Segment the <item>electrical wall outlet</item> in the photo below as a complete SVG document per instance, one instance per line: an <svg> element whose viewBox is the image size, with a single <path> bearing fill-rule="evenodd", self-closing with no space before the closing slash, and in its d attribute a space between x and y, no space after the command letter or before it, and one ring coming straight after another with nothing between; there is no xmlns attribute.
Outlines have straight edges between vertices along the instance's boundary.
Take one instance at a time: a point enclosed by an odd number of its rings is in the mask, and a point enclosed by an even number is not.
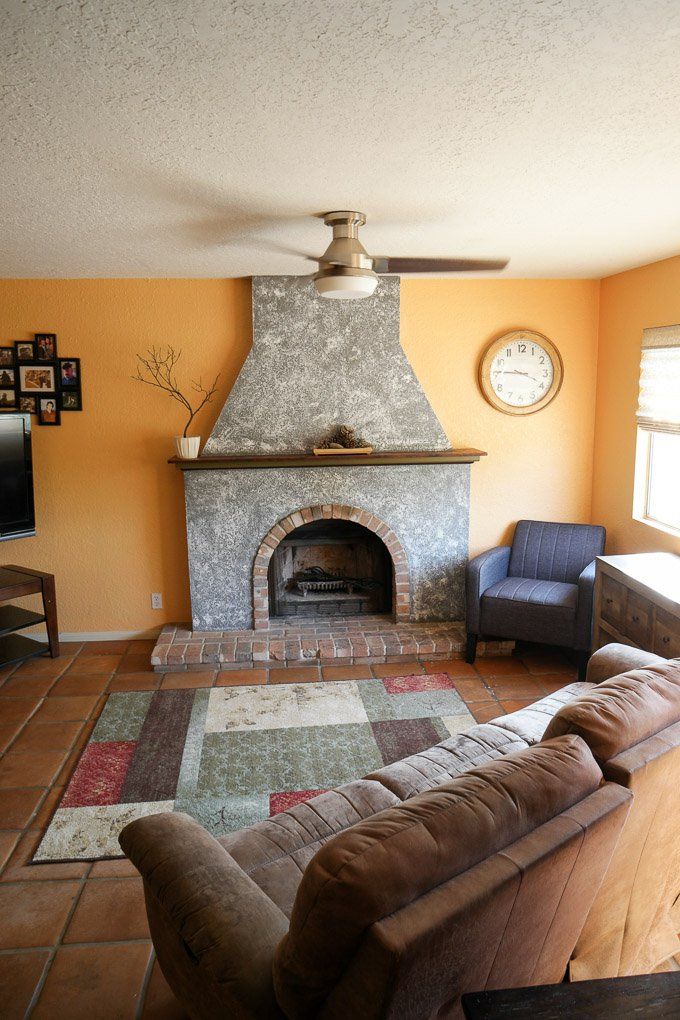
<svg viewBox="0 0 680 1020"><path fill-rule="evenodd" d="M151 595L151 605L152 609L162 609L163 605L162 593L158 592L152 592Z"/></svg>

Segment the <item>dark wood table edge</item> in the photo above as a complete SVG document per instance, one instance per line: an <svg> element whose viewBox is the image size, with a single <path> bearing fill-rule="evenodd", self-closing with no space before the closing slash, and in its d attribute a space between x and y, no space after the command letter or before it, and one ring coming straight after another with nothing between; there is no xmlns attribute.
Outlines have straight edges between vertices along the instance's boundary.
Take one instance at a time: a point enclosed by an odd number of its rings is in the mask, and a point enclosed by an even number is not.
<svg viewBox="0 0 680 1020"><path fill-rule="evenodd" d="M14 598L30 594L41 594L48 640L48 647L49 653L52 658L58 657L60 653L59 634L56 601L55 579L53 574L13 564L3 564L2 569L24 575L33 580L27 580L24 584L12 585L8 588L0 589L0 602L6 602Z"/></svg>
<svg viewBox="0 0 680 1020"><path fill-rule="evenodd" d="M526 1017L532 1020L564 1020L569 1017L577 1017L581 1020L617 1020L621 1018L670 1018L680 1016L680 971L590 980L586 981L469 993L462 995L461 1003L465 1020L521 1020Z"/></svg>

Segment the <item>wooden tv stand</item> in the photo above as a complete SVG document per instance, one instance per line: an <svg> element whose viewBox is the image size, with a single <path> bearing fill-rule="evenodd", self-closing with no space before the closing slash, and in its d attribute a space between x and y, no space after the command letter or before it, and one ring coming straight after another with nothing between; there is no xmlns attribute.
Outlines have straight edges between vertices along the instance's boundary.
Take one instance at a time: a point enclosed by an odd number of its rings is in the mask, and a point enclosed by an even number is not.
<svg viewBox="0 0 680 1020"><path fill-rule="evenodd" d="M0 566L0 668L48 653L53 659L59 655L59 642L54 575L15 565ZM31 594L40 594L42 598L43 613L35 612L16 605L6 604L9 600ZM45 622L48 643L17 633L22 630Z"/></svg>

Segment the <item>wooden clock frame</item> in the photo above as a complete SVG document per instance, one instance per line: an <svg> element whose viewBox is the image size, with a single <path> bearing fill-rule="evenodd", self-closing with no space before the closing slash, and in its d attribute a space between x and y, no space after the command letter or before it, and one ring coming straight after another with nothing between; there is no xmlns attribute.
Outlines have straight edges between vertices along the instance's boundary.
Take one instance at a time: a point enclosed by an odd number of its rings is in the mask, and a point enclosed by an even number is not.
<svg viewBox="0 0 680 1020"><path fill-rule="evenodd" d="M562 385L564 370L562 359L558 349L546 336L536 331L521 329L508 332L494 339L485 350L479 364L479 385L486 400L498 410L511 415L525 415L534 413L546 407L557 395ZM553 379L551 385L543 397L535 403L527 406L512 406L501 400L494 391L491 384L491 365L495 356L501 348L520 339L540 345L550 357L553 365Z"/></svg>

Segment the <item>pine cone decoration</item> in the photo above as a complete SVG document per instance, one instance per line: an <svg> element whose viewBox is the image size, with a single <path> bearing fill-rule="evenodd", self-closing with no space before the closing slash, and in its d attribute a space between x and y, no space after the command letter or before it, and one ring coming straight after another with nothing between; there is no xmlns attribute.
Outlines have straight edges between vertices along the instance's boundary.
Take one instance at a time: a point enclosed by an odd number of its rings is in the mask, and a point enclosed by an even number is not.
<svg viewBox="0 0 680 1020"><path fill-rule="evenodd" d="M363 439L357 436L354 429L346 425L342 425L324 441L320 445L320 449L355 449L363 447L367 445Z"/></svg>

